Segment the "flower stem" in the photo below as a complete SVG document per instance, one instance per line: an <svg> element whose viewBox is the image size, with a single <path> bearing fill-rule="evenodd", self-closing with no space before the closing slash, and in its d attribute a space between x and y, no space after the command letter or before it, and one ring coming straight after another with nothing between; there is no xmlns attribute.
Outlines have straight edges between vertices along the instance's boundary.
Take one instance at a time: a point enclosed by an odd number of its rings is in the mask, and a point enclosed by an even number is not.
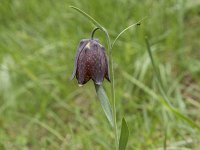
<svg viewBox="0 0 200 150"><path fill-rule="evenodd" d="M118 150L119 141L118 134L117 122L116 117L117 113L116 115L116 108L115 93L115 87L114 72L113 62L112 53L112 44L111 44L109 35L107 31L105 29L104 33L105 32L107 36L108 47L109 57L109 63L111 68L110 69L111 82L111 86L112 102L113 116L114 126L115 142L115 144L116 150Z"/></svg>
<svg viewBox="0 0 200 150"><path fill-rule="evenodd" d="M97 27L95 28L94 28L91 34L91 39L93 40L94 33L99 29L101 28Z"/></svg>
<svg viewBox="0 0 200 150"><path fill-rule="evenodd" d="M93 39L93 36L96 30L101 29L106 35L108 47L109 59L109 63L111 68L110 69L111 85L112 102L112 108L113 116L114 128L115 142L115 146L116 150L118 150L119 142L118 134L118 130L116 116L117 115L116 112L116 107L115 94L115 90L114 69L113 65L112 50L112 45L110 39L110 37L106 29L102 27L103 28L99 28L97 27L92 31L91 35L91 39Z"/></svg>
<svg viewBox="0 0 200 150"><path fill-rule="evenodd" d="M110 54L110 58L111 72L111 86L112 100L113 114L114 126L115 138L115 142L116 150L118 149L119 142L118 133L117 123L116 116L117 115L116 112L116 108L115 93L115 87L114 72L113 63L112 54Z"/></svg>

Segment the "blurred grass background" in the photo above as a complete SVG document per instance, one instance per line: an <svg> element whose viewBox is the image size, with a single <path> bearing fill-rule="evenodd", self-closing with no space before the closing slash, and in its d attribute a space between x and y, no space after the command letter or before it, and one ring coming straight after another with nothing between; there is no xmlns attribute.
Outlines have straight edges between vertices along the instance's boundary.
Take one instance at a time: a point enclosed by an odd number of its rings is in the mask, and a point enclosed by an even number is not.
<svg viewBox="0 0 200 150"><path fill-rule="evenodd" d="M152 46L153 54L157 63L166 92L172 103L181 113L192 119L195 123L200 124L200 0L194 0L102 0L98 1L88 0L0 0L0 7L0 150L53 150L57 149L68 150L109 150L114 148L114 136L97 99L92 82L79 89L76 80L69 81L72 72L76 48L80 40L84 38L89 38L90 33L94 26L86 19L68 6L73 5L84 10L102 24L109 32L112 39L124 28L146 16L147 18L140 27L132 28L120 38L113 50L116 82L116 97L118 121L119 126L122 116L126 117L130 131L130 137L127 150L163 149L166 138L167 149L188 150L200 150L200 132L192 127L169 111L157 100L133 83L124 73L129 75L148 88L155 92L157 96L160 96L156 83L156 79L147 52L144 37L148 36ZM102 33L98 32L94 35L101 40L106 46L105 37ZM103 82L110 97L110 83Z"/></svg>

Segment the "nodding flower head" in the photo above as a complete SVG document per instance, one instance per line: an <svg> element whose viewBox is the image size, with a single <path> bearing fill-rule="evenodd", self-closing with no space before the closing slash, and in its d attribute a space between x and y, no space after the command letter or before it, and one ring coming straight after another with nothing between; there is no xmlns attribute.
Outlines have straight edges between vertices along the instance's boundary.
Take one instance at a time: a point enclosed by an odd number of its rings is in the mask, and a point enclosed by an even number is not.
<svg viewBox="0 0 200 150"><path fill-rule="evenodd" d="M110 81L109 72L108 60L106 55L106 51L104 47L100 44L98 40L93 38L91 39L85 39L81 40L77 49L77 51L74 66L74 70L71 79L72 79L76 76L79 86L81 86L86 83L91 79L93 80L95 84L101 85L104 79L104 77L109 81Z"/></svg>

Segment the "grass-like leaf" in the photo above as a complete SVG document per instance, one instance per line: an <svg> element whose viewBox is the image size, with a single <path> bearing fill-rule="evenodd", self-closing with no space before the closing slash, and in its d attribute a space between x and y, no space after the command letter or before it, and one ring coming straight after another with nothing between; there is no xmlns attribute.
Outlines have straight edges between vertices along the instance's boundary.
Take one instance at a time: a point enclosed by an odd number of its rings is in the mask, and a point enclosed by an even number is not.
<svg viewBox="0 0 200 150"><path fill-rule="evenodd" d="M129 130L126 122L124 118L123 117L122 122L121 131L119 143L119 147L118 150L125 150L126 148L126 147L128 140L129 134Z"/></svg>
<svg viewBox="0 0 200 150"><path fill-rule="evenodd" d="M114 125L113 118L113 115L110 103L108 98L105 92L103 87L100 85L96 85L95 83L95 87L97 95L101 103L101 105L107 118L113 128Z"/></svg>
<svg viewBox="0 0 200 150"><path fill-rule="evenodd" d="M43 128L45 129L50 133L56 137L61 141L63 142L65 139L60 133L53 128L49 126L49 125L44 123L39 120L40 119L30 117L22 113L16 113L16 115L18 115L20 117L27 119L29 121L39 125Z"/></svg>
<svg viewBox="0 0 200 150"><path fill-rule="evenodd" d="M167 127L165 127L165 129L164 134L165 132L164 137L163 146L163 150L167 150Z"/></svg>
<svg viewBox="0 0 200 150"><path fill-rule="evenodd" d="M164 89L164 86L163 86L159 71L158 70L158 69L154 61L153 55L152 54L150 45L147 37L144 39L146 40L147 50L152 64L154 71L155 74L157 79L158 87L165 103L168 109L177 116L185 121L192 126L198 129L199 130L200 130L200 126L197 124L192 120L178 111L177 109L172 106L168 97Z"/></svg>
<svg viewBox="0 0 200 150"><path fill-rule="evenodd" d="M127 27L118 34L114 40L112 44L112 48L113 47L119 37L125 32L132 27L137 26L135 25L140 25L141 21L142 21L147 17L144 17L144 18L137 22Z"/></svg>
<svg viewBox="0 0 200 150"><path fill-rule="evenodd" d="M110 43L110 39L107 31L101 24L88 14L82 10L74 6L69 6L69 7L74 9L79 12L92 22L95 26L101 29L106 35L108 42L109 43Z"/></svg>
<svg viewBox="0 0 200 150"><path fill-rule="evenodd" d="M74 9L80 13L88 19L97 27L103 31L106 35L108 46L108 50L110 53L111 50L110 39L109 35L107 31L101 24L88 14L82 10L74 6L69 6L69 7Z"/></svg>
<svg viewBox="0 0 200 150"><path fill-rule="evenodd" d="M93 18L88 14L82 10L74 6L69 6L69 7L74 9L79 12L91 21L94 25L98 27L102 30L104 30L104 28L99 24L101 23L99 23Z"/></svg>
<svg viewBox="0 0 200 150"><path fill-rule="evenodd" d="M175 108L168 103L167 102L163 96L162 97L159 95L158 95L152 90L141 82L136 79L132 76L125 72L122 72L124 77L131 82L137 86L145 92L154 98L162 103L167 109L180 118L185 121L193 127L198 129L199 130L200 130L200 126L193 121L189 118L185 116L181 113Z"/></svg>

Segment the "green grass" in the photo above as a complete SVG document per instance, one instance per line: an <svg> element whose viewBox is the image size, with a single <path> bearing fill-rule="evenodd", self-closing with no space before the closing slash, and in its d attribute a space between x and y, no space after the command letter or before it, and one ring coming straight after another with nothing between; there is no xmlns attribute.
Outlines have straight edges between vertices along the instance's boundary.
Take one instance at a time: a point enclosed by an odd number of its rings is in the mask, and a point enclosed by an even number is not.
<svg viewBox="0 0 200 150"><path fill-rule="evenodd" d="M92 16L108 30L112 39L124 28L147 16L140 26L129 30L120 37L113 49L113 54L115 74L115 82L117 121L119 127L124 115L129 126L130 134L127 150L163 149L166 140L166 149L187 150L200 150L200 131L189 124L166 108L157 97L162 97L158 87L145 42L145 36L149 37L154 58L158 68L165 92L171 103L180 113L188 117L199 126L200 122L200 41L199 14L200 2L196 1L172 0L153 0L145 1L137 0L133 1L123 0L102 0L98 1L88 0L42 0L1 0L0 5L0 150L35 150L42 149L53 150L57 149L66 150L107 150L114 149L114 135L97 99L92 81L79 89L76 80L69 81L73 68L73 64L77 46L80 40L89 37L94 26L80 14L69 8L70 5L77 6ZM103 33L97 32L94 36L100 39L105 46L106 40ZM106 80L104 85L110 98L110 85Z"/></svg>

